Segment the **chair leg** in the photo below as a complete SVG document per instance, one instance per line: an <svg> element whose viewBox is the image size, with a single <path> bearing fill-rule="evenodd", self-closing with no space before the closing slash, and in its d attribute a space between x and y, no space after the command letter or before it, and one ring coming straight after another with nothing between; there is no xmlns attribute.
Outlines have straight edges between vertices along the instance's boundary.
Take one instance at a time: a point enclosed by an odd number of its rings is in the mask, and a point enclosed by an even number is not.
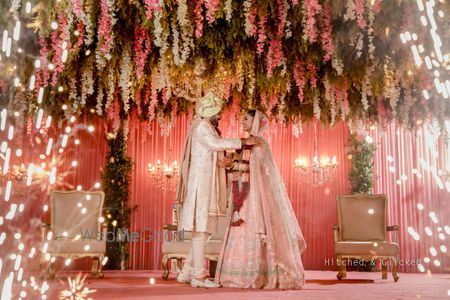
<svg viewBox="0 0 450 300"><path fill-rule="evenodd" d="M162 278L165 280L167 280L169 275L168 264L169 259L168 255L164 255L162 259L162 263L163 273Z"/></svg>
<svg viewBox="0 0 450 300"><path fill-rule="evenodd" d="M387 279L387 263L386 259L381 259L381 263L382 275L382 279Z"/></svg>
<svg viewBox="0 0 450 300"><path fill-rule="evenodd" d="M98 271L98 278L102 278L104 277L104 273L102 271L103 265L102 263L104 256L100 255L102 256L99 256L99 261L98 268L97 273Z"/></svg>
<svg viewBox="0 0 450 300"><path fill-rule="evenodd" d="M39 278L42 279L54 279L55 277L55 264L50 261L46 261L43 255L40 258L39 265L40 271Z"/></svg>
<svg viewBox="0 0 450 300"><path fill-rule="evenodd" d="M40 256L39 265L40 274L39 277L40 279L44 279L46 277L47 273L47 263L43 255Z"/></svg>
<svg viewBox="0 0 450 300"><path fill-rule="evenodd" d="M182 258L177 258L177 267L180 272L182 271L183 267L183 262Z"/></svg>
<svg viewBox="0 0 450 300"><path fill-rule="evenodd" d="M214 278L215 276L217 265L217 261L211 260L209 262L209 273L211 278Z"/></svg>
<svg viewBox="0 0 450 300"><path fill-rule="evenodd" d="M337 255L337 260L338 272L337 276L338 280L340 280L344 278L346 278L346 268L345 264L342 259L342 257L341 255Z"/></svg>
<svg viewBox="0 0 450 300"><path fill-rule="evenodd" d="M393 258L393 262L394 262L392 269L392 274L395 282L397 282L399 278L398 274L397 273L398 264L398 260L397 258Z"/></svg>
<svg viewBox="0 0 450 300"><path fill-rule="evenodd" d="M55 279L55 263L51 262L50 262L48 268L48 274L47 278L50 279Z"/></svg>
<svg viewBox="0 0 450 300"><path fill-rule="evenodd" d="M92 277L96 278L100 277L98 272L100 268L100 261L99 257L93 257L92 263L91 274Z"/></svg>

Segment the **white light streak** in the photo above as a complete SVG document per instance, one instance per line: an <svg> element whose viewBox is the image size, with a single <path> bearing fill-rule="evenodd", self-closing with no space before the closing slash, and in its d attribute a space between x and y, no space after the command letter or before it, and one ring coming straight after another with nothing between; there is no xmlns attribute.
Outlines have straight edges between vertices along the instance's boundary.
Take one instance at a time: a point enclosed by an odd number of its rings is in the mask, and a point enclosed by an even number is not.
<svg viewBox="0 0 450 300"><path fill-rule="evenodd" d="M4 199L6 202L10 200L10 195L12 186L12 182L9 180L6 185L5 194Z"/></svg>
<svg viewBox="0 0 450 300"><path fill-rule="evenodd" d="M42 103L44 91L44 89L45 88L41 87L39 89L37 102L40 104L41 103Z"/></svg>
<svg viewBox="0 0 450 300"><path fill-rule="evenodd" d="M14 28L13 39L16 41L18 41L20 37L20 33L21 23L20 21L16 21L16 24Z"/></svg>
<svg viewBox="0 0 450 300"><path fill-rule="evenodd" d="M11 140L13 139L14 135L14 126L12 125L9 126L8 135L8 139Z"/></svg>
<svg viewBox="0 0 450 300"><path fill-rule="evenodd" d="M1 118L0 129L1 131L5 130L6 126L7 110L5 109L3 109L0 114Z"/></svg>
<svg viewBox="0 0 450 300"><path fill-rule="evenodd" d="M29 90L33 91L31 90L34 90L35 86L35 79L36 79L35 75L33 75L30 77Z"/></svg>
<svg viewBox="0 0 450 300"><path fill-rule="evenodd" d="M43 117L43 113L44 113L43 109L39 109L37 118L36 123L36 128L39 129L41 128L42 121Z"/></svg>

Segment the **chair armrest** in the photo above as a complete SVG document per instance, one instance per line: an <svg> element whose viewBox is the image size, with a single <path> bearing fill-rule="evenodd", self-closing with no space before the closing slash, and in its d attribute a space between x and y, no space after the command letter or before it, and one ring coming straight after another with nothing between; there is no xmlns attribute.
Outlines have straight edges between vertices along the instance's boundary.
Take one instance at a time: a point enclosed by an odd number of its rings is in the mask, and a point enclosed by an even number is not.
<svg viewBox="0 0 450 300"><path fill-rule="evenodd" d="M398 243L398 234L399 226L397 225L390 225L392 226L387 226L386 229L389 233L389 231L393 231L393 240L391 240L395 243Z"/></svg>
<svg viewBox="0 0 450 300"><path fill-rule="evenodd" d="M169 224L164 224L163 227L164 236L163 243L167 241L172 241L181 242L185 241L184 236L185 231L181 230L181 231L178 230L178 226L177 225ZM168 239L169 235L171 236L171 239Z"/></svg>
<svg viewBox="0 0 450 300"><path fill-rule="evenodd" d="M50 228L50 224L44 223L42 223L41 226L41 241L46 240L47 238L47 234Z"/></svg>
<svg viewBox="0 0 450 300"><path fill-rule="evenodd" d="M179 228L175 225L171 224L164 224L163 227L164 230L173 231L177 231L178 229Z"/></svg>
<svg viewBox="0 0 450 300"><path fill-rule="evenodd" d="M340 230L338 225L336 224L333 225L333 230L334 242L338 242L340 240L339 237L339 230Z"/></svg>

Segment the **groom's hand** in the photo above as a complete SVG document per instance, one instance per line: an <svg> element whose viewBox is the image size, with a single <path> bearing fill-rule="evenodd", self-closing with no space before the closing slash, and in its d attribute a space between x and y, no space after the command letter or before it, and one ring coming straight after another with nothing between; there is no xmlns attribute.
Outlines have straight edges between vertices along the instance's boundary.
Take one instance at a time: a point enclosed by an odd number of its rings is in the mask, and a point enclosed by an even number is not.
<svg viewBox="0 0 450 300"><path fill-rule="evenodd" d="M264 143L264 139L260 138L262 137L251 136L247 139L246 140L245 144L248 145L260 145Z"/></svg>

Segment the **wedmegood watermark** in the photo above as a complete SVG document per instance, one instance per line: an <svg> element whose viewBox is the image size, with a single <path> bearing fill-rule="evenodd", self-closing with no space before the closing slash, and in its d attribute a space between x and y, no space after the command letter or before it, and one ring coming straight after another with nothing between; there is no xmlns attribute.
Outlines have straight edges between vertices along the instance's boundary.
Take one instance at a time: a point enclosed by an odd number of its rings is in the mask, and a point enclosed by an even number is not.
<svg viewBox="0 0 450 300"><path fill-rule="evenodd" d="M105 232L96 230L92 230L80 228L81 240L95 240L99 242L106 240L108 242L116 242L123 241L135 243L136 242L143 241L144 243L153 242L162 242L163 240L170 241L180 241L180 242L184 240L184 230L176 231L167 231L155 230L146 227L138 231L130 231L127 229L119 229Z"/></svg>

